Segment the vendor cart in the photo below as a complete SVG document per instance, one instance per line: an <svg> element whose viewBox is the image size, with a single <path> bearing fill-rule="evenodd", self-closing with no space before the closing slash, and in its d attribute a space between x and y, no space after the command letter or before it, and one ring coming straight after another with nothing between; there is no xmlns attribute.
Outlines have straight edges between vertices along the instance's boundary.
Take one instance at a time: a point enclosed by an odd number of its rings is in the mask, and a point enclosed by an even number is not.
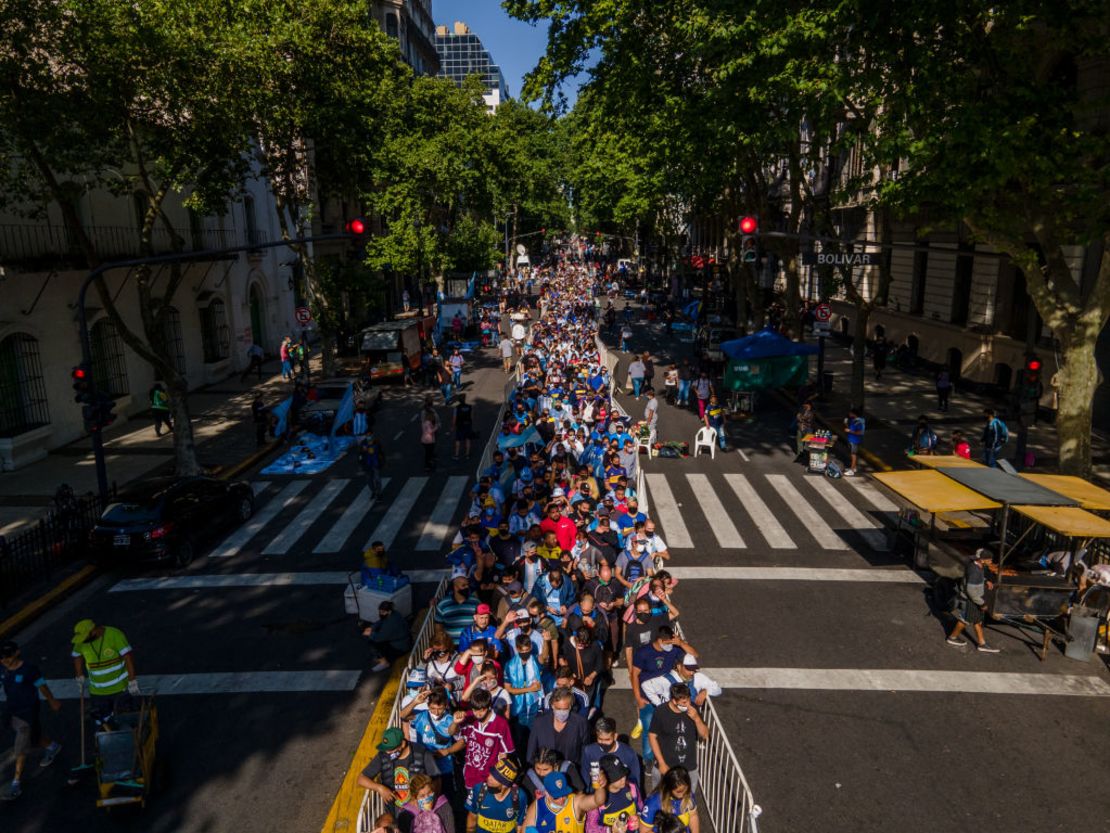
<svg viewBox="0 0 1110 833"><path fill-rule="evenodd" d="M144 805L155 786L157 741L159 736L158 713L153 696L140 697L138 711L113 714L107 725L101 725L95 734L95 768L98 788L96 804L98 808L109 808L122 805Z"/></svg>
<svg viewBox="0 0 1110 833"><path fill-rule="evenodd" d="M827 467L829 452L833 443L832 435L825 433L805 435L802 440L803 449L807 456L807 472L823 474Z"/></svg>

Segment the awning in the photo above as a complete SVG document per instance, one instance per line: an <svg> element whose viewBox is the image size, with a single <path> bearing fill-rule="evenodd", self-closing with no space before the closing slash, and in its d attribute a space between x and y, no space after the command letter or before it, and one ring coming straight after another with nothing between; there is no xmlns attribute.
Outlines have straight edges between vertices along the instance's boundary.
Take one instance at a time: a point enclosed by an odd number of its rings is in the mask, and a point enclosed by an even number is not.
<svg viewBox="0 0 1110 833"><path fill-rule="evenodd" d="M1017 512L1027 517L1036 523L1067 537L1078 538L1110 538L1110 522L1083 509L1072 506L1036 506L1018 505L1011 507Z"/></svg>
<svg viewBox="0 0 1110 833"><path fill-rule="evenodd" d="M1001 505L935 471L924 470L875 473L873 477L896 494L926 513L936 513L998 509Z"/></svg>
<svg viewBox="0 0 1110 833"><path fill-rule="evenodd" d="M1025 479L996 468L941 467L936 471L993 500L1013 505L1056 506L1074 506L1077 501Z"/></svg>
<svg viewBox="0 0 1110 833"><path fill-rule="evenodd" d="M944 467L949 468L957 468L961 467L970 468L986 468L983 464L955 455L913 455L912 461L922 466L933 469Z"/></svg>
<svg viewBox="0 0 1110 833"><path fill-rule="evenodd" d="M1073 476L1053 474L1026 474L1022 473L1021 477L1072 499L1078 503L1081 508L1096 511L1110 511L1110 491L1097 486L1081 478Z"/></svg>

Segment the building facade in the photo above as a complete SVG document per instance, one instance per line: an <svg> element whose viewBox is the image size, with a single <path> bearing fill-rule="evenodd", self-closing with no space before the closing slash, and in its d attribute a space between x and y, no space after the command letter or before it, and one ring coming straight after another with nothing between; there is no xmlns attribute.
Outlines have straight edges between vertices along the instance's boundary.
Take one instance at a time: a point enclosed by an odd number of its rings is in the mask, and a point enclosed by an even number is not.
<svg viewBox="0 0 1110 833"><path fill-rule="evenodd" d="M45 456L48 451L74 441L85 433L80 405L75 403L70 371L82 360L76 298L87 271L82 253L72 244L56 204L50 206L42 220L30 220L16 213L0 215L0 471L11 471ZM276 354L283 335L300 332L295 323L295 278L291 254L283 248L204 258L189 264L165 318L164 339L191 388L217 382L246 367L250 344L257 343L269 354ZM201 216L184 208L181 195L167 197L164 210L189 252L249 245L278 239L276 212L271 194L260 180L251 177L219 216ZM125 345L95 288L89 288L86 307L96 384L115 398L118 418L112 430L148 407L148 390L157 379L151 366ZM145 195L118 196L105 190L76 190L75 207L103 262L139 256L140 204L146 202ZM143 333L134 273L124 269L107 272L106 281L114 302L129 330ZM152 271L152 293L157 298L169 279L168 267ZM171 251L169 234L159 228L153 242L155 254Z"/></svg>
<svg viewBox="0 0 1110 833"><path fill-rule="evenodd" d="M435 41L440 61L439 75L460 83L470 76L476 74L480 77L484 88L483 98L490 112L494 111L510 95L503 73L477 35L464 23L456 21L451 28L441 25L437 27Z"/></svg>
<svg viewBox="0 0 1110 833"><path fill-rule="evenodd" d="M440 63L436 45L435 27L432 12L432 0L371 0L371 13L386 34L398 41L403 58L417 75L434 76L440 73Z"/></svg>

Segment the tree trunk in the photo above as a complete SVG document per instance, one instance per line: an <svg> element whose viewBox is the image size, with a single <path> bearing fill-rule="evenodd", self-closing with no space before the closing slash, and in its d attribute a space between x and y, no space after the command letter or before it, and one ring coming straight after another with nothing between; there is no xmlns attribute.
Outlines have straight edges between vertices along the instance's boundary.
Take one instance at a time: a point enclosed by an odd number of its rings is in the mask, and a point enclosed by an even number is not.
<svg viewBox="0 0 1110 833"><path fill-rule="evenodd" d="M1058 406L1056 418L1059 465L1061 473L1087 478L1091 477L1091 441L1093 400L1098 381L1098 370L1095 357L1095 347L1098 333L1089 333L1082 325L1074 331L1059 334L1062 363L1056 375Z"/></svg>
<svg viewBox="0 0 1110 833"><path fill-rule="evenodd" d="M857 302L852 351L851 403L860 413L864 413L865 403L866 343L869 319L871 308L869 304Z"/></svg>
<svg viewBox="0 0 1110 833"><path fill-rule="evenodd" d="M168 382L170 404L174 428L175 473L179 476L191 476L201 474L201 467L198 460L193 429L191 424L187 384L183 378L179 377Z"/></svg>

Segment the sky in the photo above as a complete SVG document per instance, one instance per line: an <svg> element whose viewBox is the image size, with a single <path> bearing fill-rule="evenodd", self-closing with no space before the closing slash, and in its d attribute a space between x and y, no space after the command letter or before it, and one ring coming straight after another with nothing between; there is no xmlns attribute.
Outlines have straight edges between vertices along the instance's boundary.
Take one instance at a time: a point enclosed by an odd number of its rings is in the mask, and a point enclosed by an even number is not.
<svg viewBox="0 0 1110 833"><path fill-rule="evenodd" d="M455 21L465 22L478 37L502 70L512 97L519 98L522 90L524 76L533 68L547 48L546 24L534 26L511 18L502 8L500 0L432 0L432 13L437 25L452 26ZM568 103L574 103L574 84L564 90L568 97Z"/></svg>

